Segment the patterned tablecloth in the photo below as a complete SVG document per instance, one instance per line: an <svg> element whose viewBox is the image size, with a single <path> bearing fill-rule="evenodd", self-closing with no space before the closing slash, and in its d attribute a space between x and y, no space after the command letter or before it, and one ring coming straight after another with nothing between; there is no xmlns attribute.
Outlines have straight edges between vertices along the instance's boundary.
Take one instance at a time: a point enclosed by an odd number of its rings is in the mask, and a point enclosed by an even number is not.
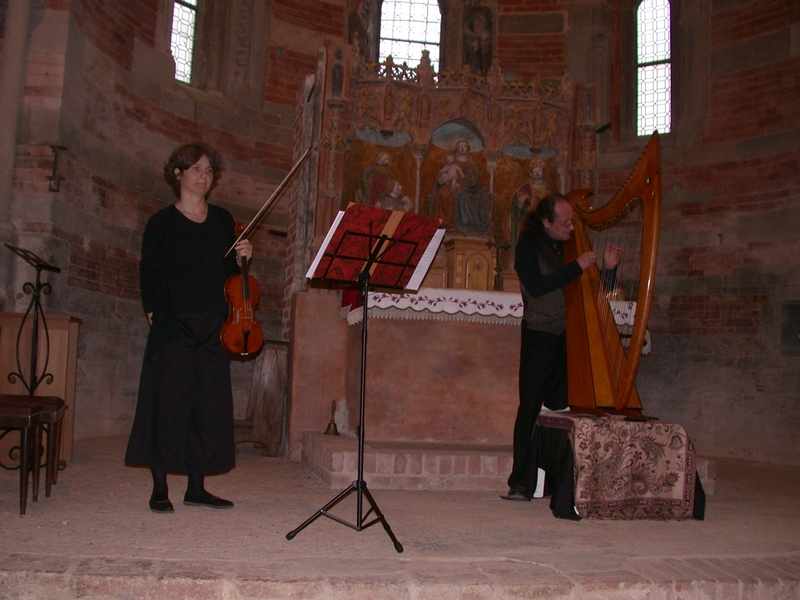
<svg viewBox="0 0 800 600"><path fill-rule="evenodd" d="M685 431L680 425L655 421L640 422L611 417L597 417L564 413L543 413L538 417L537 426L567 430L574 456L574 487L575 507L580 516L601 519L685 519L694 517L696 485L695 451L692 443Z"/></svg>
<svg viewBox="0 0 800 600"><path fill-rule="evenodd" d="M421 288L416 294L369 292L369 318L431 320L449 320L514 325L519 325L523 316L523 303L520 293L485 291L451 288ZM636 302L611 300L610 305L624 345L629 339L636 309ZM362 308L360 304L360 293L353 291L343 293L343 315L351 326L362 320ZM642 354L650 354L650 338L647 332Z"/></svg>

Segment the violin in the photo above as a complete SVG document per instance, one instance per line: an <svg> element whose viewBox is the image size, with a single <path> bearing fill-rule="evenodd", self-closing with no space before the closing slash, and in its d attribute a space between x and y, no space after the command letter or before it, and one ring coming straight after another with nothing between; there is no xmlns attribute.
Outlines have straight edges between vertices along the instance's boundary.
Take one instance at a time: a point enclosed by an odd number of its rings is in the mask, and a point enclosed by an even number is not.
<svg viewBox="0 0 800 600"><path fill-rule="evenodd" d="M257 280L248 273L248 258L240 257L241 274L233 275L226 280L224 287L224 295L229 307L228 317L221 329L220 338L221 344L225 350L232 354L246 356L258 352L262 346L264 340L261 325L255 318L255 309L258 305L260 290ZM240 236L244 229L243 225L237 225L235 235Z"/></svg>
<svg viewBox="0 0 800 600"><path fill-rule="evenodd" d="M224 286L225 299L229 306L229 315L221 330L220 338L221 344L225 350L232 354L243 356L258 352L263 344L263 333L260 323L255 319L254 312L258 303L259 289L256 279L248 274L248 259L241 258L241 275L230 276ZM237 225L235 229L235 241L225 254L224 259L235 249L236 244L254 228L273 202L277 198L311 152L314 147L309 147L247 226Z"/></svg>

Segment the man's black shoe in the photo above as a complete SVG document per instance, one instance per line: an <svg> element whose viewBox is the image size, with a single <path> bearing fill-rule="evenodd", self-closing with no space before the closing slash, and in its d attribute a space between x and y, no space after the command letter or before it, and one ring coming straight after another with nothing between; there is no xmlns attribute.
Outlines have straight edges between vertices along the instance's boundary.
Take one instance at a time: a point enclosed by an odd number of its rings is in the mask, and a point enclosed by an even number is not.
<svg viewBox="0 0 800 600"><path fill-rule="evenodd" d="M559 515L554 515L559 519L575 521L579 521L583 518L581 516L574 512L569 514L561 516Z"/></svg>
<svg viewBox="0 0 800 600"><path fill-rule="evenodd" d="M149 502L149 506L151 511L164 514L174 512L174 508L171 502L167 499L155 500L151 498Z"/></svg>
<svg viewBox="0 0 800 600"><path fill-rule="evenodd" d="M502 496L500 497L507 500L518 501L530 501L530 498L527 497L524 492L517 490L510 490L506 496Z"/></svg>
<svg viewBox="0 0 800 600"><path fill-rule="evenodd" d="M233 502L217 497L207 492L206 494L198 497L194 497L187 495L184 498L184 504L190 506L200 506L218 509L226 509L231 508L234 506Z"/></svg>

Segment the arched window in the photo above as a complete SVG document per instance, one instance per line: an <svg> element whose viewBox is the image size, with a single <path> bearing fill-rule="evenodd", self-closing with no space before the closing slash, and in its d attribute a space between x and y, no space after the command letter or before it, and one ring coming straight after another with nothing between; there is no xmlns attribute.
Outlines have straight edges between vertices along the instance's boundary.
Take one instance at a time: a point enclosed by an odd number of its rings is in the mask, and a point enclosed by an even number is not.
<svg viewBox="0 0 800 600"><path fill-rule="evenodd" d="M380 26L379 60L384 61L388 55L392 56L394 63L405 63L413 68L419 64L423 49L428 50L433 69L438 71L440 55L441 23L441 12L437 0L384 0L381 7Z"/></svg>
<svg viewBox="0 0 800 600"><path fill-rule="evenodd" d="M669 0L643 0L636 11L637 79L637 135L641 136L650 135L656 129L662 134L671 131L672 99L672 79L670 9Z"/></svg>
<svg viewBox="0 0 800 600"><path fill-rule="evenodd" d="M193 52L196 32L197 12L197 0L174 0L173 7L172 30L170 47L175 63L175 78L179 81L189 84L192 78Z"/></svg>

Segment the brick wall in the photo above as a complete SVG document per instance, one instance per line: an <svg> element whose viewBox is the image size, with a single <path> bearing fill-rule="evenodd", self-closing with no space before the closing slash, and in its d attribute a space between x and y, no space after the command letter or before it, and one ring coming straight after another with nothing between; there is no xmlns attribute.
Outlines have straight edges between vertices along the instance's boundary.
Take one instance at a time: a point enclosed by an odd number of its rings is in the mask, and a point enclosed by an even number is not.
<svg viewBox="0 0 800 600"><path fill-rule="evenodd" d="M757 335L761 328L761 305L769 299L766 294L707 294L705 295L683 295L671 297L660 326L652 330L653 334L664 333L702 335ZM690 254L693 249L686 249Z"/></svg>
<svg viewBox="0 0 800 600"><path fill-rule="evenodd" d="M343 6L333 4L316 0L275 0L272 4L273 11L272 15L275 20L292 27L305 29L322 33L333 38L343 38L344 34L345 14Z"/></svg>
<svg viewBox="0 0 800 600"><path fill-rule="evenodd" d="M317 60L317 49L308 54L294 51L281 47L270 45L267 87L267 101L294 107L297 90L302 86L305 76L315 72Z"/></svg>
<svg viewBox="0 0 800 600"><path fill-rule="evenodd" d="M559 77L563 76L566 60L566 34L552 34L530 35L519 34L499 36L497 54L503 69L513 71L518 79L533 78L537 76L546 77Z"/></svg>
<svg viewBox="0 0 800 600"><path fill-rule="evenodd" d="M306 76L315 72L318 51L326 39L344 39L346 18L344 6L316 0L276 0L272 5L272 42L269 47L269 53L267 73L267 101L287 106L294 107L296 93L302 86Z"/></svg>
<svg viewBox="0 0 800 600"><path fill-rule="evenodd" d="M559 77L563 75L567 62L567 51L566 44L568 23L567 8L565 4L553 0L535 3L525 0L501 0L498 4L498 32L496 53L503 71L512 72L516 78Z"/></svg>
<svg viewBox="0 0 800 600"><path fill-rule="evenodd" d="M715 108L704 128L704 141L711 143L733 139L744 139L782 131L800 124L797 107L798 74L800 70L800 55L784 61L740 71L715 76L710 91L710 102Z"/></svg>
<svg viewBox="0 0 800 600"><path fill-rule="evenodd" d="M800 143L797 92L800 87L800 54L790 41L800 22L800 4L788 1L758 0L752 2L713 4L705 16L708 21L691 24L701 37L692 38L698 54L707 40L709 64L677 61L684 71L676 73L680 93L675 94L673 131L662 138L663 209L654 305L651 320L653 355L642 360L638 383L647 412L685 424L701 454L800 464L796 433L800 424L800 386L796 358L784 355L780 345L782 302L800 300L800 167ZM601 195L610 196L624 180L625 170L615 167L599 174ZM618 165L623 154L633 158L632 140L611 143L601 163ZM681 114L702 114L698 125L681 121ZM684 49L686 30L678 28L677 48ZM693 69L708 69L707 78L695 77Z"/></svg>
<svg viewBox="0 0 800 600"><path fill-rule="evenodd" d="M720 3L720 10L715 10L714 17L710 25L711 43L716 46L739 42L765 35L770 35L783 29L790 23L796 23L800 15L800 6L792 0L756 0L746 3Z"/></svg>
<svg viewBox="0 0 800 600"><path fill-rule="evenodd" d="M149 46L154 46L156 15L159 0L138 0L131 2L115 2L111 0L74 0L70 2L59 2L60 10L72 9L72 13L85 34L97 48L123 68L132 69L134 38L139 39Z"/></svg>
<svg viewBox="0 0 800 600"><path fill-rule="evenodd" d="M141 236L148 217L174 199L161 171L169 152L180 143L199 139L215 147L224 157L226 169L210 200L229 209L239 221L247 222L268 198L292 164L292 118L284 125L284 113L269 106L262 112L241 109L214 96L180 86L169 77L161 79L146 61L159 59L155 48L156 0L117 2L81 0L70 3L51 3L33 20L33 41L26 68L23 123L17 154L12 212L19 245L35 250L63 270L60 274L48 276L54 291L46 300L48 311L81 317L76 420L77 438L128 433L132 417L146 332L139 296L138 267ZM267 338L280 339L287 219L284 210L275 206L251 238L257 251L251 272L260 280L259 318ZM241 413L248 398L253 362L233 365L234 396ZM47 192L47 176L52 173L53 155L49 145L57 143L68 147L59 162L59 174L65 178L57 194ZM69 12L78 26L67 35L68 19L54 18L55 11ZM69 41L59 48L44 36ZM63 26L53 35L53 27Z"/></svg>
<svg viewBox="0 0 800 600"><path fill-rule="evenodd" d="M140 300L138 270L139 252L133 247L116 247L112 240L102 240L94 238L91 231L68 231L65 224L53 231L54 237L69 243L69 261L67 267L67 285L72 288L136 301ZM87 221L95 221L100 227L107 228L123 227L134 232L142 232L146 219L161 206L148 196L107 180L98 175L92 175L73 161L69 161L62 195L66 202L79 209L84 209ZM80 315L91 318L91 314Z"/></svg>
<svg viewBox="0 0 800 600"><path fill-rule="evenodd" d="M498 10L500 14L515 13L551 13L565 10L566 6L564 2L559 0L537 0L535 3L528 0L503 0L499 3Z"/></svg>
<svg viewBox="0 0 800 600"><path fill-rule="evenodd" d="M746 139L787 130L800 124L800 116L797 109L797 91L800 84L800 56L791 50L792 30L790 25L800 23L800 4L787 0L760 0L737 6L723 7L715 12L710 26L711 64L710 104L713 108L704 130L704 140L709 143L730 139Z"/></svg>

